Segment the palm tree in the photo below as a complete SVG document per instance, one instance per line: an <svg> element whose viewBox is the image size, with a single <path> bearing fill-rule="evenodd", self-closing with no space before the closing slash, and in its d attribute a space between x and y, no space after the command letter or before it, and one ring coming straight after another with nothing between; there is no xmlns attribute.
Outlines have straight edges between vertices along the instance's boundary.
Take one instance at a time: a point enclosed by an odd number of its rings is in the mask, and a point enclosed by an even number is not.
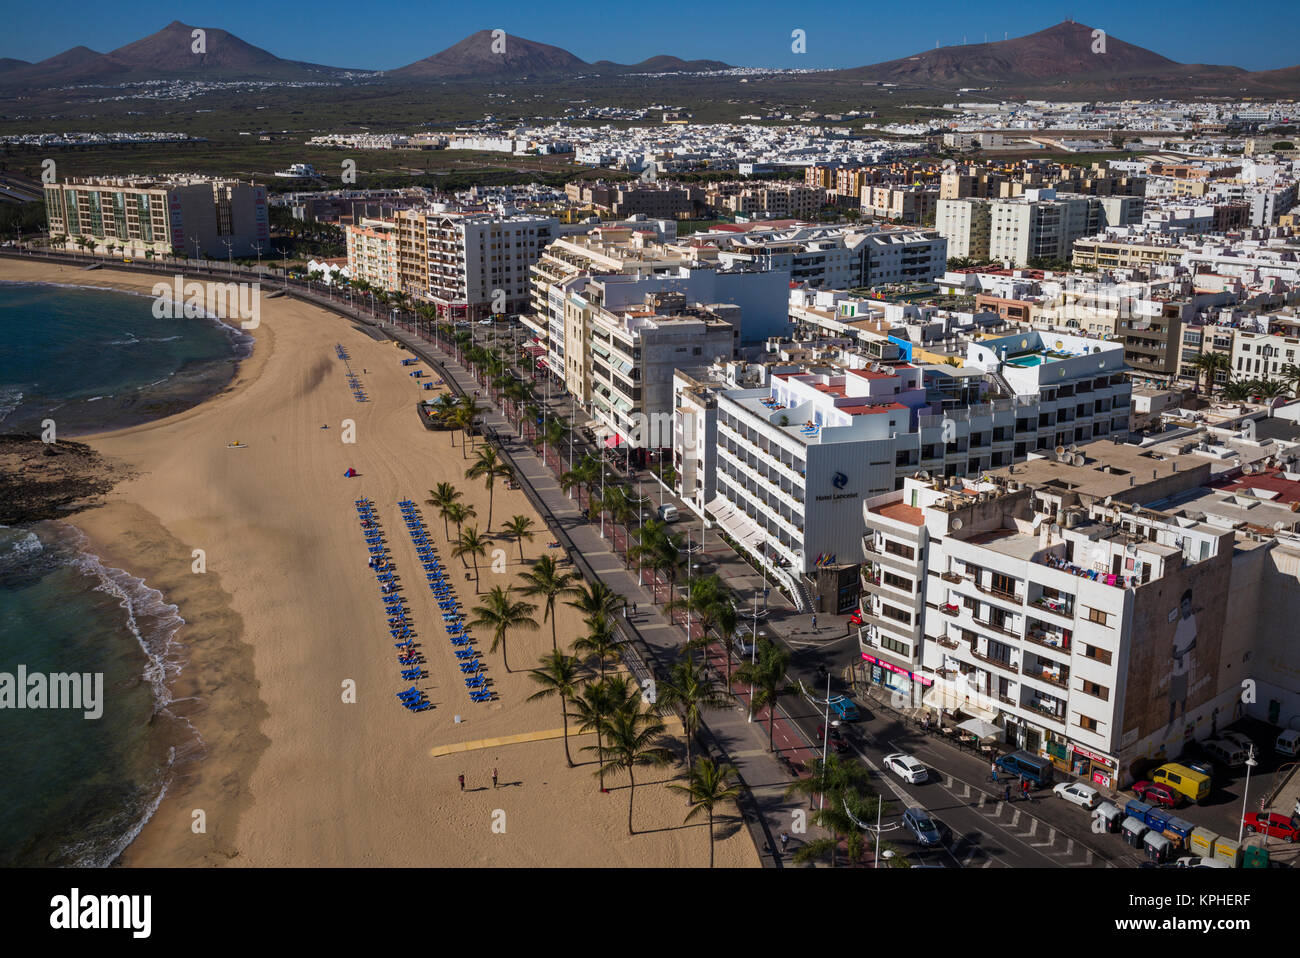
<svg viewBox="0 0 1300 958"><path fill-rule="evenodd" d="M681 709L683 713L683 728L686 744L686 768L692 768L692 742L702 723L702 714L705 709L717 709L725 707L728 702L702 664L697 664L689 651L687 657L670 667L668 680L658 685L657 703L668 708Z"/></svg>
<svg viewBox="0 0 1300 958"><path fill-rule="evenodd" d="M467 396L460 399L456 410L451 417L451 422L454 427L462 430L464 438L462 446L463 458L467 458L466 449L470 444L472 437L473 422L481 411L472 397Z"/></svg>
<svg viewBox="0 0 1300 958"><path fill-rule="evenodd" d="M838 755L830 754L824 761L819 758L812 760L809 777L796 779L786 790L786 797L800 796L812 799L822 796L821 806L812 816L813 823L830 832L831 837L812 839L795 853L795 861L800 863L811 860L829 852L833 868L840 843L844 842L849 862L859 861L867 845L864 830L856 823L869 821L877 817L877 806L881 800L869 790L869 773L860 763L841 760Z"/></svg>
<svg viewBox="0 0 1300 958"><path fill-rule="evenodd" d="M503 656L503 663L507 672L511 672L508 662L506 642L508 631L512 629L535 631L539 628L538 623L531 617L537 607L527 602L516 602L511 599L509 588L495 586L488 595L484 604L473 609L475 616L470 623L472 627L491 628L493 637L490 651L495 652L500 644Z"/></svg>
<svg viewBox="0 0 1300 958"><path fill-rule="evenodd" d="M549 619L552 625L553 643L553 651L557 649L556 623L554 612L556 599L563 596L577 594L580 590L573 585L575 575L570 571L561 572L554 557L547 555L538 559L531 570L523 573L523 579L528 583L523 589L523 594L531 596L544 597L544 621Z"/></svg>
<svg viewBox="0 0 1300 958"><path fill-rule="evenodd" d="M475 577L476 595L479 594L479 576L477 564L478 557L486 555L488 540L485 536L481 536L475 527L468 527L461 532L453 545L452 555L462 558L463 564L466 554L472 558Z"/></svg>
<svg viewBox="0 0 1300 958"><path fill-rule="evenodd" d="M457 537L460 537L462 524L469 519L476 517L476 508L471 505L454 502L445 507L444 518L457 525Z"/></svg>
<svg viewBox="0 0 1300 958"><path fill-rule="evenodd" d="M769 751L774 751L773 730L776 706L779 696L787 690L781 686L790 663L790 654L767 639L760 639L757 643L754 661L742 663L735 673L736 679L741 682L752 684L754 690L751 705L752 712L756 714L760 708L767 708L769 724Z"/></svg>
<svg viewBox="0 0 1300 958"><path fill-rule="evenodd" d="M659 520L650 520L638 531L638 542L629 552L630 556L636 559L656 573L664 572L669 580L669 588L670 596L674 594L675 581L682 562L681 554L682 538L680 534L667 533L667 524ZM652 589L652 602L655 593Z"/></svg>
<svg viewBox="0 0 1300 958"><path fill-rule="evenodd" d="M684 820L688 822L701 813L707 813L710 857L709 868L714 867L714 812L716 807L724 802L735 802L740 791L731 784L737 770L732 765L718 765L706 756L700 756L690 768L686 785L670 784L668 788L686 795L691 807Z"/></svg>
<svg viewBox="0 0 1300 958"><path fill-rule="evenodd" d="M1211 352L1201 352L1190 364L1198 370L1198 377L1204 377L1208 393L1213 391L1213 377L1215 372L1230 369L1230 359L1226 354Z"/></svg>
<svg viewBox="0 0 1300 958"><path fill-rule="evenodd" d="M580 680L583 670L577 659L554 650L551 654L541 658L541 667L532 671L530 676L542 687L527 700L546 698L556 694L559 698L562 714L564 734L564 745L568 767L573 768L574 764L569 749L567 725L569 715L568 706L577 694Z"/></svg>
<svg viewBox="0 0 1300 958"><path fill-rule="evenodd" d="M1274 380L1266 377L1252 382L1252 394L1265 399L1273 399L1286 395L1289 390L1287 383L1279 380Z"/></svg>
<svg viewBox="0 0 1300 958"><path fill-rule="evenodd" d="M715 574L697 577L691 583L685 596L681 598L673 597L663 608L670 613L679 610L685 611L695 621L700 623L702 630L701 644L707 644L709 630L712 626L721 601L725 598L725 588L720 577Z"/></svg>
<svg viewBox="0 0 1300 958"><path fill-rule="evenodd" d="M607 770L625 769L629 777L628 835L634 835L633 810L635 787L635 768L640 767L664 767L672 762L672 752L658 743L665 732L665 724L651 708L644 708L635 703L631 708L616 711L609 718L605 727L604 761L597 773L602 775Z"/></svg>
<svg viewBox="0 0 1300 958"><path fill-rule="evenodd" d="M1300 399L1300 365L1292 363L1287 363L1282 366L1279 375L1280 380L1286 384L1294 396Z"/></svg>
<svg viewBox="0 0 1300 958"><path fill-rule="evenodd" d="M430 498L426 500L427 504L436 507L444 521L444 537L450 539L448 523L450 507L456 504L463 494L450 483L443 482L438 484L436 488L430 491Z"/></svg>
<svg viewBox="0 0 1300 958"><path fill-rule="evenodd" d="M603 675L599 681L589 681L583 687L581 694L570 700L575 710L569 715L579 722L579 732L594 732L597 737L597 746L600 790L604 793L604 769L603 736L609 717L621 709L632 708L639 699L639 691L627 675L606 679Z"/></svg>
<svg viewBox="0 0 1300 958"><path fill-rule="evenodd" d="M486 446L478 451L477 459L465 474L468 479L482 478L489 493L489 511L485 531L490 531L492 513L494 484L497 478L509 478L513 473L509 466L499 458L495 448L491 446Z"/></svg>
<svg viewBox="0 0 1300 958"><path fill-rule="evenodd" d="M584 619L589 629L588 633L574 640L573 645L574 651L584 654L590 659L595 659L599 662L600 676L604 680L607 663L618 660L621 654L620 643L613 626L608 617L602 612Z"/></svg>
<svg viewBox="0 0 1300 958"><path fill-rule="evenodd" d="M732 682L731 654L730 649L739 625L739 614L734 603L729 599L721 601L715 611L715 618L714 625L719 643L721 644L726 671L725 682L725 693L734 697Z"/></svg>
<svg viewBox="0 0 1300 958"><path fill-rule="evenodd" d="M533 521L530 517L523 515L513 515L506 523L504 528L506 533L516 538L519 546L521 566L524 561L522 543L525 538L531 541L535 537L531 529Z"/></svg>
<svg viewBox="0 0 1300 958"><path fill-rule="evenodd" d="M1232 379L1223 387L1222 396L1225 400L1236 402L1248 400L1254 393L1254 381L1247 379Z"/></svg>
<svg viewBox="0 0 1300 958"><path fill-rule="evenodd" d="M577 598L567 603L581 612L586 619L601 615L611 618L626 601L622 595L614 592L601 580L596 580L590 583L585 584L574 592Z"/></svg>

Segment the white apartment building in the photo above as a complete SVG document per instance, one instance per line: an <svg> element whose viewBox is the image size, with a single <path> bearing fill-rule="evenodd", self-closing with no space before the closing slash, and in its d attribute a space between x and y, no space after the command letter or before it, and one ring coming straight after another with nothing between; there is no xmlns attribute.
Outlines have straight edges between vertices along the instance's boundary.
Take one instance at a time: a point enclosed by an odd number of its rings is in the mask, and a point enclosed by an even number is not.
<svg viewBox="0 0 1300 958"><path fill-rule="evenodd" d="M921 230L880 230L873 227L849 228L845 227L798 226L779 230L719 231L698 234L693 238L696 242L716 245L718 262L731 266L750 265L766 271L789 271L791 281L818 288L848 289L912 279L927 281L944 273L948 256L947 243L934 232Z"/></svg>
<svg viewBox="0 0 1300 958"><path fill-rule="evenodd" d="M1236 379L1279 379L1283 368L1288 365L1300 365L1300 340L1297 336L1274 333L1265 333L1236 330L1232 339L1231 368L1232 377Z"/></svg>
<svg viewBox="0 0 1300 958"><path fill-rule="evenodd" d="M915 704L981 717L1004 728L1007 743L1050 758L1061 768L1115 789L1132 783L1131 761L1137 757L1177 757L1184 735L1196 734L1217 691L1218 654L1223 635L1234 532L1199 522L1148 515L1134 506L1080 505L1077 496L1049 483L1033 488L1006 476L979 485L906 479L901 490L865 501L864 621L859 645L871 678L908 695ZM1151 460L1156 472L1169 476L1174 463Z"/></svg>
<svg viewBox="0 0 1300 958"><path fill-rule="evenodd" d="M1088 196L1056 193L1054 189L1029 189L1020 196L997 199L968 198L940 200L936 219L937 230L950 241L951 255L1006 261L1016 266L1025 266L1034 258L1069 260L1074 242L1083 237L1093 235L1107 228L1133 225L1141 223L1144 198L1133 196Z"/></svg>

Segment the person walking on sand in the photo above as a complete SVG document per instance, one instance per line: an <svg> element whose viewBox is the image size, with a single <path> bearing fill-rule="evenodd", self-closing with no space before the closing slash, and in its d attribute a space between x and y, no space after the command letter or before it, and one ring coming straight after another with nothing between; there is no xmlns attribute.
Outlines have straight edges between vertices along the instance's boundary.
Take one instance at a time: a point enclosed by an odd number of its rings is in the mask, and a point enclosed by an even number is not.
<svg viewBox="0 0 1300 958"><path fill-rule="evenodd" d="M496 790L498 782L498 770L494 767L492 774L493 788Z"/></svg>
<svg viewBox="0 0 1300 958"><path fill-rule="evenodd" d="M463 773L458 775L458 779L461 792L465 790L465 777Z"/></svg>

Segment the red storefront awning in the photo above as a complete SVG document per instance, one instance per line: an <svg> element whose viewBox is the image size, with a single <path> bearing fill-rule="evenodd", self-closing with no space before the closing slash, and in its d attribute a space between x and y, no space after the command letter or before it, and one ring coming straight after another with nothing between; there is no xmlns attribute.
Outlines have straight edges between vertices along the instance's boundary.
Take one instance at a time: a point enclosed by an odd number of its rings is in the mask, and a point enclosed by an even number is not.
<svg viewBox="0 0 1300 958"><path fill-rule="evenodd" d="M541 346L529 346L524 347L525 351L535 358L545 355L547 351L545 347Z"/></svg>

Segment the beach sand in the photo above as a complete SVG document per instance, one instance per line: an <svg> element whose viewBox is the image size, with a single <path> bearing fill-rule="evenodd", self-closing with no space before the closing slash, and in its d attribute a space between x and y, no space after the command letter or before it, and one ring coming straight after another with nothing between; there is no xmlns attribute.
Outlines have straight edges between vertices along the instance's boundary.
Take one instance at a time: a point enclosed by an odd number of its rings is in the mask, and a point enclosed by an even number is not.
<svg viewBox="0 0 1300 958"><path fill-rule="evenodd" d="M445 544L442 520L423 501L438 482L453 482L485 523L488 496L481 482L468 480L459 435L425 431L413 403L435 394L419 388L398 361L408 354L327 312L292 300L263 298L254 351L226 391L193 409L158 422L83 440L120 465L126 478L96 507L74 517L105 564L130 570L179 606L187 665L176 684L174 710L189 717L205 741L202 760L185 766L153 818L122 858L127 865L521 866L574 865L705 866L709 856L705 824L684 825L685 799L664 787L682 768L638 770L634 837L626 835L627 778L611 776L609 795L598 792L590 735L570 737L577 768L566 768L562 741L553 738L434 756L439 746L556 730L562 725L556 700L524 701L537 687L524 670L550 649L550 626L508 637L513 675L479 638L499 700L480 705L469 700L397 507L399 499L415 498L466 605L474 606L474 589ZM429 677L418 682L436 708L411 714L395 698L403 683L352 501L362 495L375 501L426 654ZM0 279L148 289L156 279L128 273L3 261ZM514 513L532 516L537 536L524 544L525 565L546 552L546 528L520 492L496 486L494 532ZM757 866L753 842L733 816L717 827L718 866ZM507 571L494 574L481 559L482 588L519 582L519 545L502 539ZM334 344L344 344L371 400L358 404L348 387ZM576 610L560 608L556 619L562 648L583 628ZM346 419L355 421L356 444L340 441ZM344 702L348 682L355 683L355 703Z"/></svg>

